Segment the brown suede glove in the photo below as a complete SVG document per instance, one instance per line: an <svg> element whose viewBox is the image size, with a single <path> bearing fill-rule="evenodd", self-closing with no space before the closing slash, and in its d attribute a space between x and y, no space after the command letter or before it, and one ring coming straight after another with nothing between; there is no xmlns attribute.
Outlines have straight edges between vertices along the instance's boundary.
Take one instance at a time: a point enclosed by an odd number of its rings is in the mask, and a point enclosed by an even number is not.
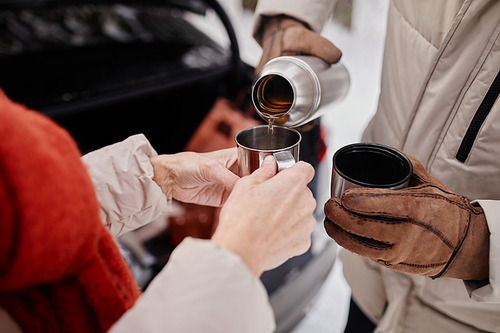
<svg viewBox="0 0 500 333"><path fill-rule="evenodd" d="M260 62L257 66L255 72L258 73L265 63L274 58L280 56L307 55L314 55L322 59L331 64L337 63L340 59L342 54L340 50L329 41L313 31L308 29L306 25L288 16L280 15L271 17L264 17L259 32L256 37L257 42L262 46L263 52Z"/></svg>
<svg viewBox="0 0 500 333"><path fill-rule="evenodd" d="M419 161L409 155L414 171L409 187L401 190L391 190L368 188L358 188L345 191L340 198L331 198L325 205L326 218L324 223L327 233L341 246L351 251L397 271L426 276L433 278L446 277L468 280L483 280L489 277L489 232L484 213L480 207L471 205L468 199L449 191L446 186L427 172Z"/></svg>

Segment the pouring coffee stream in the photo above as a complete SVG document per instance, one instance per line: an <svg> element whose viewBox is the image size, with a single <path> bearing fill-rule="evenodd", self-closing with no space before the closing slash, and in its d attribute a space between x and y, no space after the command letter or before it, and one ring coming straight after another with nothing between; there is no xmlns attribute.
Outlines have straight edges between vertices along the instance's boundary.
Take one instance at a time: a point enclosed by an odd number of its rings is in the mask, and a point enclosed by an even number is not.
<svg viewBox="0 0 500 333"><path fill-rule="evenodd" d="M247 175L260 166L266 155L273 154L280 170L290 167L298 160L301 137L300 133L292 128L304 125L319 117L327 111L329 106L343 99L347 94L350 84L349 74L344 65L339 63L331 65L319 58L312 56L284 56L273 59L266 63L255 77L253 82L251 95L253 104L257 112L268 124L249 128L238 133L235 139L239 150L238 163L240 176Z"/></svg>

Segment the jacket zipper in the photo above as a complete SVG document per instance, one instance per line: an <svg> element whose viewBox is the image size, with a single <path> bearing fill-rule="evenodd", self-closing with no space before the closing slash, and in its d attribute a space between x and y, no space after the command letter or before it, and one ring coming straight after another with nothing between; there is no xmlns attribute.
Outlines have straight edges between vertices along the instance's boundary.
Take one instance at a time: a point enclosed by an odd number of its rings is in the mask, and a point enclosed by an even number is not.
<svg viewBox="0 0 500 333"><path fill-rule="evenodd" d="M493 82L483 100L472 120L462 141L456 155L457 160L463 163L467 160L475 140L479 132L479 131L487 117L500 93L500 72L499 72Z"/></svg>

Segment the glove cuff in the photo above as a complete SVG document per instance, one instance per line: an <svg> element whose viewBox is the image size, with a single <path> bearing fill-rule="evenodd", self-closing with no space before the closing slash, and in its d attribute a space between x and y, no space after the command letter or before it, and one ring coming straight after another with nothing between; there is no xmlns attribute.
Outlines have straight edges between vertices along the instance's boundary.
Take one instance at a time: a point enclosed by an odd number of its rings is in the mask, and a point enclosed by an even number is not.
<svg viewBox="0 0 500 333"><path fill-rule="evenodd" d="M432 278L446 277L467 280L483 280L489 278L489 240L490 234L484 213L471 210L471 219L465 236L461 244L453 254L448 264L442 272Z"/></svg>

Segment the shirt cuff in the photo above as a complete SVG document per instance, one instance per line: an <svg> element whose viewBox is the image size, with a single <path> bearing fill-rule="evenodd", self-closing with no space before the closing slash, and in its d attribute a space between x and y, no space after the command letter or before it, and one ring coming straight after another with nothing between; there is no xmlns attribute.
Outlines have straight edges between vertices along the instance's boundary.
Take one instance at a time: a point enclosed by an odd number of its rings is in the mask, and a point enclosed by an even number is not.
<svg viewBox="0 0 500 333"><path fill-rule="evenodd" d="M94 184L101 207L101 215L104 224L109 230L113 236L117 237L127 232L138 228L159 217L161 213L171 211L171 205L158 185L153 179L154 173L150 158L158 155L144 135L139 134L130 137L123 141L89 153L82 157L82 161L86 164Z"/></svg>
<svg viewBox="0 0 500 333"><path fill-rule="evenodd" d="M472 203L478 203L484 211L490 233L489 272L489 284L488 280L482 281L464 281L466 287L469 292L471 299L480 302L485 302L500 303L500 221L500 201L492 200L477 200Z"/></svg>

